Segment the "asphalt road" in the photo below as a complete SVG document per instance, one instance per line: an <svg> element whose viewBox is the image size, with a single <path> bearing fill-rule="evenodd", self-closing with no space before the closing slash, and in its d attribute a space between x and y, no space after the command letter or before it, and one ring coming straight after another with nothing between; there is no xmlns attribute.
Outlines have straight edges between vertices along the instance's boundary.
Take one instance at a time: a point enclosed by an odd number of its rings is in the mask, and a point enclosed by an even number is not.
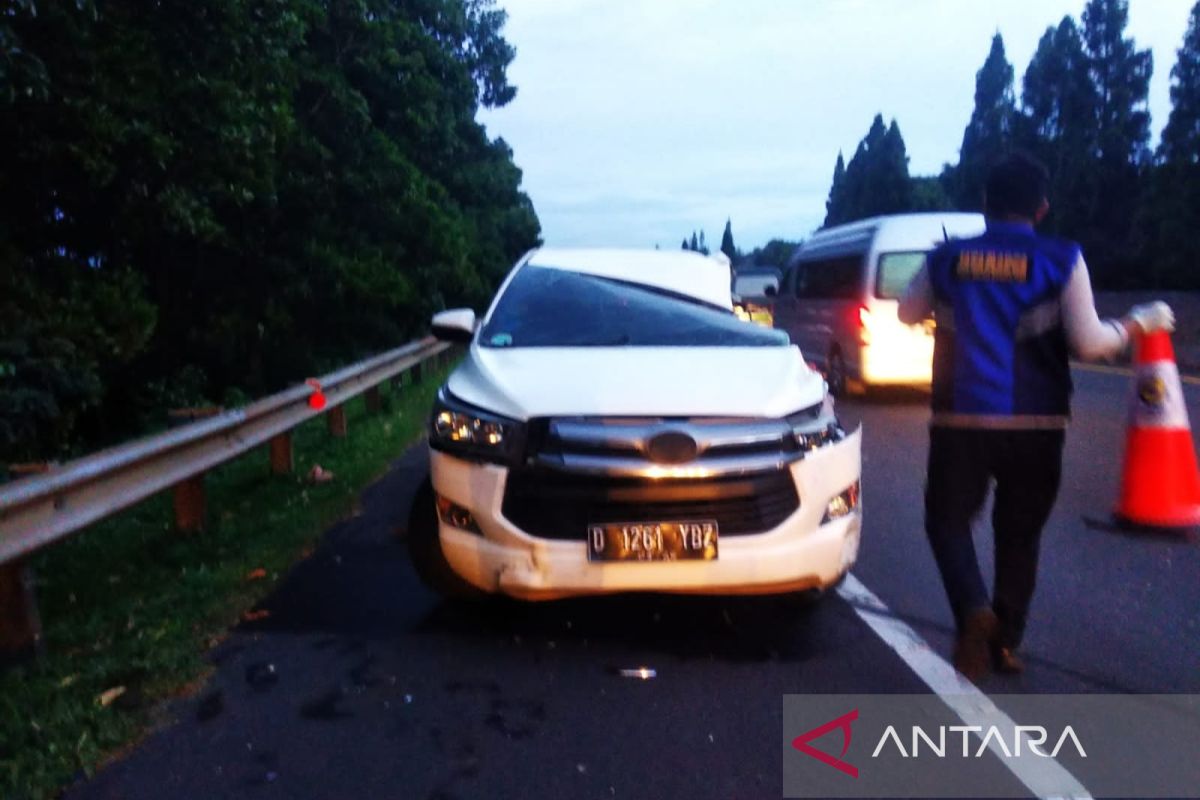
<svg viewBox="0 0 1200 800"><path fill-rule="evenodd" d="M363 495L362 513L330 530L322 547L263 604L272 616L237 630L211 654L216 673L201 692L172 706L169 723L122 760L68 793L71 798L493 798L544 797L637 798L780 797L781 696L788 693L922 693L928 690L906 664L836 595L805 611L777 601L637 596L466 608L444 604L421 587L394 536L427 465L419 448L404 455L389 475ZM1065 486L1045 534L1041 576L1027 639L1028 672L1018 677L989 676L980 685L1003 709L1005 692L1200 692L1200 546L1130 537L1104 530L1119 478L1127 377L1077 371L1076 421L1068 436ZM844 421L865 425L865 532L856 576L941 654L950 653L951 620L922 531L921 502L928 413L921 395L894 395L840 405ZM618 668L653 667L658 677L643 681L619 677ZM1200 420L1200 391L1189 385L1189 414ZM990 551L987 524L981 524L977 544L985 559Z"/></svg>

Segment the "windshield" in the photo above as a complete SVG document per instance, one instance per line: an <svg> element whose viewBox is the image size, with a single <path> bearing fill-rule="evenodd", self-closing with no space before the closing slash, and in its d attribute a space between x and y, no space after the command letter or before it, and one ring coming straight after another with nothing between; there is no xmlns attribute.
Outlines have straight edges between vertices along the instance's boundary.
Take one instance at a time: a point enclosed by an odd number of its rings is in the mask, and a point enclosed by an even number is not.
<svg viewBox="0 0 1200 800"><path fill-rule="evenodd" d="M878 272L876 284L876 296L883 299L900 299L908 285L925 263L925 252L917 252L885 253L880 255L878 263Z"/></svg>
<svg viewBox="0 0 1200 800"><path fill-rule="evenodd" d="M480 334L479 343L486 347L672 346L725 346L732 347L787 346L787 334L739 320L733 313L684 296L651 287L554 268L525 266L512 279Z"/></svg>

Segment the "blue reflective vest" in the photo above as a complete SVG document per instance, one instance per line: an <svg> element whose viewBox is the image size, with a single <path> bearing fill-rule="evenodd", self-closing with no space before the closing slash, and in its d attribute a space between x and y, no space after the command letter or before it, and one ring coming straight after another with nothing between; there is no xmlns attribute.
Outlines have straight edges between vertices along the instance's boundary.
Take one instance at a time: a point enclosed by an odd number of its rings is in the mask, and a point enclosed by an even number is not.
<svg viewBox="0 0 1200 800"><path fill-rule="evenodd" d="M934 298L937 320L933 365L932 412L962 420L1008 417L1067 417L1072 389L1065 332L1062 324L1061 297L1081 250L1077 243L1040 236L1027 225L988 220L986 232L977 238L949 241L928 256L927 267Z"/></svg>

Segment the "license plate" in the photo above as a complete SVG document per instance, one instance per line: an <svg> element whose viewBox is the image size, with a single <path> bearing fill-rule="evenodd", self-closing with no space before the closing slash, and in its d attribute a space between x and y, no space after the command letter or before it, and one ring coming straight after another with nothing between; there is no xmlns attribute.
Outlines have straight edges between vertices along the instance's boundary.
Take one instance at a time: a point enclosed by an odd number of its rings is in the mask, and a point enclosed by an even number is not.
<svg viewBox="0 0 1200 800"><path fill-rule="evenodd" d="M718 522L705 520L690 522L618 523L592 524L588 526L588 556L590 561L646 561L715 560L718 556Z"/></svg>

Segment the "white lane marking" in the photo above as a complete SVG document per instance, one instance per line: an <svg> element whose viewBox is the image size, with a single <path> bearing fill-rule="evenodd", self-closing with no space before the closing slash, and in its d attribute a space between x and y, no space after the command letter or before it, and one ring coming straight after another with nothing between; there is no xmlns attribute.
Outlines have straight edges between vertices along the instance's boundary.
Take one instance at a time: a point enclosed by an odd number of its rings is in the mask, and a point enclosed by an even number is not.
<svg viewBox="0 0 1200 800"><path fill-rule="evenodd" d="M1107 374L1126 377L1132 377L1136 374L1133 369L1129 368L1077 362L1072 361L1071 368L1102 374ZM1200 377L1188 375L1181 375L1180 379L1182 383L1196 385L1200 385Z"/></svg>
<svg viewBox="0 0 1200 800"><path fill-rule="evenodd" d="M964 678L947 662L933 651L917 632L896 617L882 601L852 574L848 574L837 590L838 595L848 602L862 620L893 650L966 725L980 726L984 730L995 725L1006 741L1014 741L1016 723L1002 711L976 686ZM1029 755L1010 758L1004 757L995 737L990 737L989 747L1012 773L1036 797L1091 799L1091 795L1076 778L1054 759Z"/></svg>

